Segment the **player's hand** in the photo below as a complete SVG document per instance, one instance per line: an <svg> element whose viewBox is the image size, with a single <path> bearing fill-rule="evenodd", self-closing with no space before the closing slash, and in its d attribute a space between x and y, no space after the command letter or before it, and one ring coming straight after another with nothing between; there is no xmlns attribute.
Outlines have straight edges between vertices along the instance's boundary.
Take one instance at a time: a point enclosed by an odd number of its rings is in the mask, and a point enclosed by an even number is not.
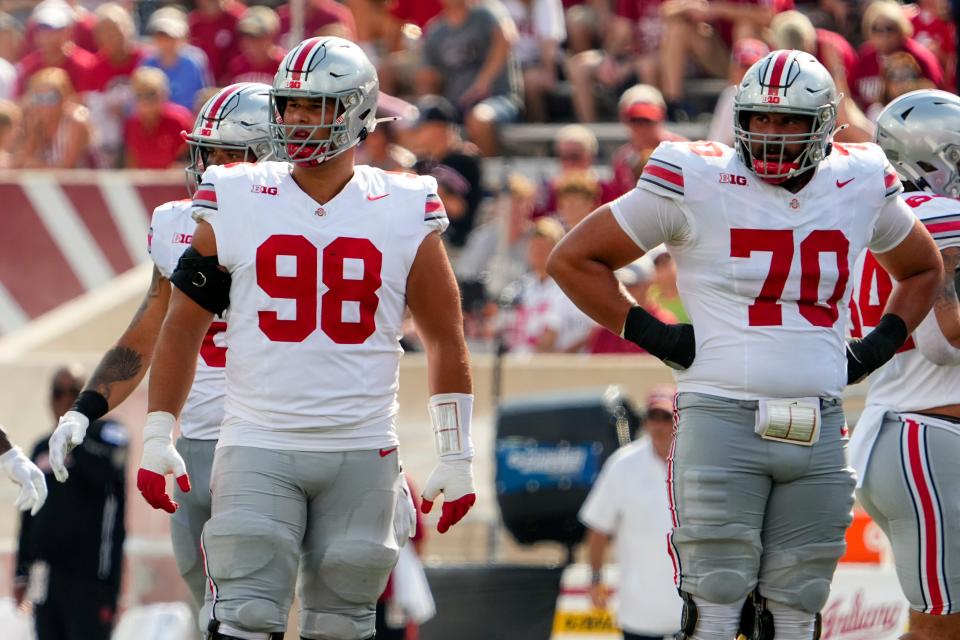
<svg viewBox="0 0 960 640"><path fill-rule="evenodd" d="M14 483L20 486L20 491L15 504L18 509L22 511L30 510L31 515L36 515L44 503L47 497L47 488L44 473L26 457L18 447L14 447L0 457L0 465Z"/></svg>
<svg viewBox="0 0 960 640"><path fill-rule="evenodd" d="M165 412L153 412L147 415L147 423L144 429L144 448L137 476L137 486L146 501L155 509L160 509L172 514L177 510L178 506L166 492L166 475L173 474L181 491L189 492L191 488L184 461L173 445L172 434L176 419L172 414Z"/></svg>
<svg viewBox="0 0 960 640"><path fill-rule="evenodd" d="M456 460L445 460L441 459L426 481L422 495L422 512L426 514L432 510L434 501L441 492L445 495L437 528L438 532L443 533L463 518L476 502L472 470L472 461L468 459Z"/></svg>
<svg viewBox="0 0 960 640"><path fill-rule="evenodd" d="M598 609L606 609L609 595L609 589L602 583L591 584L589 593L591 601L594 607Z"/></svg>
<svg viewBox="0 0 960 640"><path fill-rule="evenodd" d="M51 467L56 478L61 483L66 481L69 475L65 463L66 455L70 453L74 448L82 443L89 425L89 420L84 414L71 410L65 413L59 420L57 427L49 439L49 459Z"/></svg>

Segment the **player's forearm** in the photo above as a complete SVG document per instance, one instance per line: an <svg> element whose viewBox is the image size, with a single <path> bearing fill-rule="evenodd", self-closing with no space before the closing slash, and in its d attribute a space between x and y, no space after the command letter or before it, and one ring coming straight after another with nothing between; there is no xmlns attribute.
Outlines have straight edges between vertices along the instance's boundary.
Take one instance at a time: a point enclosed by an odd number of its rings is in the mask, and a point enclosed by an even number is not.
<svg viewBox="0 0 960 640"><path fill-rule="evenodd" d="M901 318L906 326L908 333L912 333L930 310L937 295L941 279L941 269L930 268L898 281L887 303L884 314L893 314Z"/></svg>
<svg viewBox="0 0 960 640"><path fill-rule="evenodd" d="M148 412L163 411L178 417L188 395L195 375L197 355L202 345L205 328L197 323L186 322L172 314L164 323L160 333L148 387Z"/></svg>
<svg viewBox="0 0 960 640"><path fill-rule="evenodd" d="M951 247L940 252L944 263L944 270L940 281L940 285L934 305L934 310L937 322L944 337L954 348L960 348L960 302L958 296L956 281L956 271L960 264L960 247Z"/></svg>
<svg viewBox="0 0 960 640"><path fill-rule="evenodd" d="M423 340L428 362L428 382L430 394L461 393L468 394L472 393L472 378L469 357L469 353L462 335L439 339L431 340L427 338Z"/></svg>
<svg viewBox="0 0 960 640"><path fill-rule="evenodd" d="M559 245L550 258L548 265L548 272L574 304L595 321L620 336L628 311L636 303L620 286L611 268L600 261L589 259L574 259L565 253Z"/></svg>

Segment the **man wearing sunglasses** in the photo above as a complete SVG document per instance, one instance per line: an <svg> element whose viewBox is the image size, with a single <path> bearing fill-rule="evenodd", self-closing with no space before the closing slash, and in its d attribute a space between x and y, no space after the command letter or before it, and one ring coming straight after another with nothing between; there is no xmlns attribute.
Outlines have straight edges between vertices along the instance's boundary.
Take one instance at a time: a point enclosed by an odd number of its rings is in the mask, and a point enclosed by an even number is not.
<svg viewBox="0 0 960 640"><path fill-rule="evenodd" d="M209 324L197 361L197 372L181 418L181 436L175 450L148 427L144 431L144 451L138 475L138 487L151 506L172 513L171 534L177 565L199 607L204 603L205 581L200 548L200 531L210 515L209 476L223 412L226 321L221 316ZM117 343L104 355L88 384L76 400L64 406L59 425L50 440L50 462L57 479L62 482L70 476L68 452L83 441L88 425L120 404L136 389L150 365L160 326L167 312L170 295L170 277L191 240L196 224L190 215L191 200L181 200L162 204L153 212L148 247L154 266L152 280L142 305ZM269 140L268 85L243 83L226 87L210 98L201 110L191 133L182 132L190 149L191 164L186 168L188 193L196 191L200 176L207 167L228 163L266 160L272 157ZM177 470L178 489L172 501L164 492L162 472L168 465ZM191 492L187 472L199 489Z"/></svg>
<svg viewBox="0 0 960 640"><path fill-rule="evenodd" d="M128 436L126 429L116 421L99 419L91 422L84 443L71 452L68 462L73 473L66 483L50 482L48 500L41 511L23 514L16 561L13 594L18 606L23 600L30 582L37 640L109 640L118 605L122 568L126 485L125 472ZM50 410L55 417L66 413L84 387L82 373L75 367L62 367L53 374L50 390ZM48 443L45 437L33 449L32 458L45 474L52 473Z"/></svg>

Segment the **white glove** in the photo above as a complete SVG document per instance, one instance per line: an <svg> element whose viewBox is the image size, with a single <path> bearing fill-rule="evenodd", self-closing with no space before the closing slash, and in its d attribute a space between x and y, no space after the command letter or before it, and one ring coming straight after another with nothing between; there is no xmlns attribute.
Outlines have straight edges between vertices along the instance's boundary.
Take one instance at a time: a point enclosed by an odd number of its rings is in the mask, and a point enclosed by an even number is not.
<svg viewBox="0 0 960 640"><path fill-rule="evenodd" d="M147 422L144 428L144 446L137 478L137 486L146 501L154 508L174 513L178 506L166 492L165 474L173 474L181 490L185 493L190 491L190 484L184 461L173 445L172 434L177 419L172 414L165 412L150 412L147 417Z"/></svg>
<svg viewBox="0 0 960 640"><path fill-rule="evenodd" d="M47 497L47 488L43 472L26 457L18 447L14 447L0 457L0 464L12 481L20 486L20 492L15 504L19 510L24 511L29 509L32 515L36 515L43 505Z"/></svg>
<svg viewBox="0 0 960 640"><path fill-rule="evenodd" d="M401 486L396 498L395 513L393 524L395 538L398 544L402 546L406 544L407 540L416 534L416 509L406 479L401 474L400 482Z"/></svg>
<svg viewBox="0 0 960 640"><path fill-rule="evenodd" d="M444 501L437 529L440 533L444 533L453 525L460 521L473 506L476 500L471 459L450 460L441 458L427 479L422 494L422 510L425 514L430 512L433 506L433 502L440 493L444 493Z"/></svg>
<svg viewBox="0 0 960 640"><path fill-rule="evenodd" d="M57 427L49 439L49 458L50 464L56 478L60 482L65 482L69 475L65 465L66 455L74 448L82 443L89 425L89 419L84 415L76 411L70 410L60 418Z"/></svg>

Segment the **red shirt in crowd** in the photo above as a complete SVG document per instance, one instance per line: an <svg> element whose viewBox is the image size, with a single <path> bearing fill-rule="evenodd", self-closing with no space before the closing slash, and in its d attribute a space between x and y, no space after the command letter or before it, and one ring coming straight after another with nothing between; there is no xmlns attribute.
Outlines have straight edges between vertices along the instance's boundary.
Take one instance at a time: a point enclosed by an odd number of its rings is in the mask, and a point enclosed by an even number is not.
<svg viewBox="0 0 960 640"><path fill-rule="evenodd" d="M230 60L225 76L224 84L230 84L242 82L257 82L271 85L284 55L283 49L277 47L263 63L255 63L242 52Z"/></svg>
<svg viewBox="0 0 960 640"><path fill-rule="evenodd" d="M193 118L188 109L168 101L162 106L159 120L148 128L136 113L124 123L124 137L129 167L143 169L165 169L170 167L178 158L185 144L180 132L192 130Z"/></svg>
<svg viewBox="0 0 960 640"><path fill-rule="evenodd" d="M660 17L660 10L661 0L618 0L616 7L616 15L634 23L634 50L640 54L656 51L659 46L663 30L663 23Z"/></svg>
<svg viewBox="0 0 960 640"><path fill-rule="evenodd" d="M929 49L938 57L945 75L945 85L949 87L955 87L956 61L956 27L954 23L928 11L920 10L911 19L914 30L914 39Z"/></svg>
<svg viewBox="0 0 960 640"><path fill-rule="evenodd" d="M415 24L422 29L425 29L426 24L435 17L442 11L442 3L438 0L392 0L388 9L391 15L402 23L411 23Z"/></svg>
<svg viewBox="0 0 960 640"><path fill-rule="evenodd" d="M64 56L59 62L51 62L45 59L41 51L37 50L28 54L20 61L16 89L16 95L21 96L26 89L29 79L37 72L48 67L54 67L64 69L67 73L75 91L79 93L90 90L91 77L96 63L95 55L69 41L64 47Z"/></svg>
<svg viewBox="0 0 960 640"><path fill-rule="evenodd" d="M244 6L236 2L228 2L220 13L213 15L196 10L192 11L189 15L189 23L190 43L204 51L208 58L210 70L217 82L223 84L228 64L235 51L237 39L236 28L237 23L245 10Z"/></svg>
<svg viewBox="0 0 960 640"><path fill-rule="evenodd" d="M115 78L129 78L145 57L145 50L135 45L129 56L119 64L115 63L103 52L98 52L95 56L95 64L90 74L89 91L104 91L108 89Z"/></svg>
<svg viewBox="0 0 960 640"><path fill-rule="evenodd" d="M857 62L852 73L849 78L849 84L852 96L860 106L864 108L883 99L884 86L880 56L873 44L866 41L859 49ZM924 77L930 80L938 88L944 88L944 81L943 72L938 61L931 51L911 38L905 38L903 43L902 50L912 55L918 64Z"/></svg>
<svg viewBox="0 0 960 640"><path fill-rule="evenodd" d="M350 34L356 34L356 28L352 11L347 7L333 0L309 0L305 7L304 28L304 38L312 37L322 28L334 23L342 23ZM280 33L282 37L290 33L291 25L291 20L289 3L284 3L278 7L277 12L280 18Z"/></svg>
<svg viewBox="0 0 960 640"><path fill-rule="evenodd" d="M850 43L840 34L829 30L816 28L817 47L815 56L820 62L826 64L823 56L825 47L830 46L838 53L843 64L847 77L852 73L856 64L857 56L856 51Z"/></svg>

